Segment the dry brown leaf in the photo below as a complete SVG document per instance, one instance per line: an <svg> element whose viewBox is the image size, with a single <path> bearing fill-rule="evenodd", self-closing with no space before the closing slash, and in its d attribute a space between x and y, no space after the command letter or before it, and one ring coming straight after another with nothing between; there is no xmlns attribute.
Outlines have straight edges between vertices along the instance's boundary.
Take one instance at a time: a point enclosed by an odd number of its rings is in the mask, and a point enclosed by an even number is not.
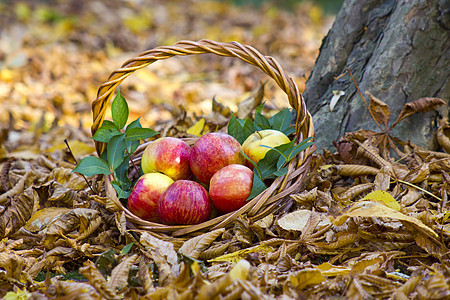
<svg viewBox="0 0 450 300"><path fill-rule="evenodd" d="M65 281L58 280L57 278L51 278L51 284L50 289L56 289L56 297L61 297L61 298L65 297L73 299L78 299L95 300L99 299L100 295L92 285L83 282Z"/></svg>
<svg viewBox="0 0 450 300"><path fill-rule="evenodd" d="M106 191L106 209L107 209L112 212L120 212L124 210L124 209L117 196L117 193L111 183L111 179L108 175L105 179Z"/></svg>
<svg viewBox="0 0 450 300"><path fill-rule="evenodd" d="M386 191L389 189L390 185L391 176L389 174L393 173L389 170L381 169L375 177L374 184L374 190L382 190Z"/></svg>
<svg viewBox="0 0 450 300"><path fill-rule="evenodd" d="M142 253L146 254L149 258L153 259L158 268L159 274L159 286L166 286L170 283L179 275L180 271L180 265L178 262L178 258L177 254L174 249L173 244L164 241L154 237L145 231L140 238L140 243L146 247L147 251Z"/></svg>
<svg viewBox="0 0 450 300"><path fill-rule="evenodd" d="M52 170L48 176L45 180L46 181L54 180L62 185L68 189L74 190L78 191L86 188L87 184L83 177L77 173L72 173L72 169L61 167Z"/></svg>
<svg viewBox="0 0 450 300"><path fill-rule="evenodd" d="M125 258L112 270L110 279L108 283L110 289L114 291L120 291L120 293L124 292L124 288L128 285L128 278L130 270L135 261L136 261L138 257L137 253L133 255Z"/></svg>
<svg viewBox="0 0 450 300"><path fill-rule="evenodd" d="M290 195L290 197L299 203L302 204L316 200L318 196L318 191L317 187L316 187L311 190L307 191L304 191L298 194L296 194Z"/></svg>
<svg viewBox="0 0 450 300"><path fill-rule="evenodd" d="M204 260L209 260L217 257L223 255L223 253L227 250L231 243L227 242L222 242L216 245L213 245L207 249L201 252L199 259Z"/></svg>
<svg viewBox="0 0 450 300"><path fill-rule="evenodd" d="M346 200L350 200L354 199L361 194L370 190L374 188L374 183L362 183L364 184L359 184L349 188L344 192L338 195L337 194L338 199L342 201Z"/></svg>
<svg viewBox="0 0 450 300"><path fill-rule="evenodd" d="M266 83L260 83L258 86L257 90L254 90L251 96L246 99L242 101L238 104L237 118L240 119L244 119L250 116L256 108L257 107L261 104L264 97L264 90Z"/></svg>
<svg viewBox="0 0 450 300"><path fill-rule="evenodd" d="M198 300L206 300L217 299L219 294L225 290L225 289L233 284L233 280L230 276L229 274L226 274L220 278L213 283L211 284L207 284L202 286L199 291L197 297Z"/></svg>
<svg viewBox="0 0 450 300"><path fill-rule="evenodd" d="M138 275L142 285L146 293L149 293L154 287L153 283L152 278L151 279L152 274L150 266L150 260L143 255L140 257L138 269Z"/></svg>
<svg viewBox="0 0 450 300"><path fill-rule="evenodd" d="M372 117L373 117L377 124L385 126L384 127L386 131L389 121L391 112L387 104L382 101L371 94L370 92L366 91L366 94L369 95L370 102L369 103L369 109L371 113Z"/></svg>
<svg viewBox="0 0 450 300"><path fill-rule="evenodd" d="M402 109L396 121L392 124L391 129L404 119L418 112L425 112L427 111L436 109L436 106L441 105L445 105L446 103L442 99L438 98L425 97L405 104Z"/></svg>
<svg viewBox="0 0 450 300"><path fill-rule="evenodd" d="M33 207L35 200L35 191L30 187L25 190L25 191L15 195L11 198L10 202L5 208L0 211L0 238L7 237L19 230L28 221L31 216L33 211Z"/></svg>
<svg viewBox="0 0 450 300"><path fill-rule="evenodd" d="M422 270L418 271L420 272L414 272L409 278L406 283L405 282L402 286L395 290L391 298L392 299L399 299L401 300L406 299L404 300L410 299L410 294L414 291L416 287L422 279L424 275Z"/></svg>
<svg viewBox="0 0 450 300"><path fill-rule="evenodd" d="M3 163L0 174L0 195L9 190L8 186L9 176L9 172L11 168L12 164L12 163L14 160L13 158L9 158L6 162Z"/></svg>
<svg viewBox="0 0 450 300"><path fill-rule="evenodd" d="M17 194L23 192L25 188L25 183L31 173L30 171L26 173L25 174L15 186L11 189L7 191L7 192L0 195L0 205L3 205L8 199L8 197L12 197Z"/></svg>
<svg viewBox="0 0 450 300"><path fill-rule="evenodd" d="M84 231L89 227L91 222L99 218L99 211L93 209L81 208L76 208L66 213L50 224L47 229L44 243L48 244L52 243L58 236L69 234L67 236L76 238L78 234L73 235L69 232L79 229L78 233L82 233Z"/></svg>
<svg viewBox="0 0 450 300"><path fill-rule="evenodd" d="M348 245L356 243L360 238L357 234L350 232L337 232L335 235L336 239L332 242L327 243L323 242L318 242L313 244L319 248L331 250L334 249L341 249Z"/></svg>
<svg viewBox="0 0 450 300"><path fill-rule="evenodd" d="M195 259L199 258L202 252L207 249L216 238L222 234L226 230L223 228L217 229L212 231L190 239L184 242L182 246L179 250L181 252L185 255L189 256Z"/></svg>
<svg viewBox="0 0 450 300"><path fill-rule="evenodd" d="M424 194L423 191L419 190L415 188L407 187L407 193L401 197L403 198L400 199L400 203L406 207L412 205L418 201L420 199L421 199Z"/></svg>
<svg viewBox="0 0 450 300"><path fill-rule="evenodd" d="M356 275L364 273L368 268L368 272L371 273L377 269L379 269L381 264L385 261L384 257L378 254L374 253L374 254L363 257L357 260L352 266L351 273L352 275Z"/></svg>
<svg viewBox="0 0 450 300"><path fill-rule="evenodd" d="M120 297L116 294L114 290L110 288L106 280L100 272L92 261L88 260L84 264L79 270L80 272L89 282L97 291L99 293L108 300L111 299L111 300L120 299Z"/></svg>
<svg viewBox="0 0 450 300"><path fill-rule="evenodd" d="M424 163L417 168L411 168L409 172L402 180L403 180L410 183L415 184L422 182L426 180L430 174L429 165L428 163Z"/></svg>
<svg viewBox="0 0 450 300"><path fill-rule="evenodd" d="M341 165L334 165L333 167L333 171L335 171L338 175L347 176L354 176L373 175L377 175L380 171L379 169L369 166L361 165L347 164L343 164Z"/></svg>
<svg viewBox="0 0 450 300"><path fill-rule="evenodd" d="M440 125L436 134L436 137L439 144L445 151L445 152L450 153L450 125L446 123L444 118Z"/></svg>
<svg viewBox="0 0 450 300"><path fill-rule="evenodd" d="M335 219L333 223L338 226L343 224L349 217L371 217L386 218L390 218L405 222L412 225L415 228L421 231L427 235L433 238L438 238L437 233L427 226L417 218L411 217L393 209L386 206L385 205L370 201L360 201L355 203L343 214Z"/></svg>
<svg viewBox="0 0 450 300"><path fill-rule="evenodd" d="M378 148L373 145L373 141L369 139L365 140L362 144L358 142L359 146L357 150L357 155L359 155L363 156L367 158L371 161L375 163L382 168L383 167L387 168L387 169L391 168L391 164L379 155L379 151Z"/></svg>

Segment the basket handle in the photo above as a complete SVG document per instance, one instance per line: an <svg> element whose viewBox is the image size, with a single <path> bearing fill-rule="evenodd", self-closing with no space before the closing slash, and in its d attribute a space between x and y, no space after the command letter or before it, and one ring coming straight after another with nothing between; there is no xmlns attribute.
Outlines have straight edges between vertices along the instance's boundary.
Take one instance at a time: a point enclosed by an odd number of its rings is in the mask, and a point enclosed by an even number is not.
<svg viewBox="0 0 450 300"><path fill-rule="evenodd" d="M314 132L311 116L307 110L305 103L294 80L288 76L277 61L273 58L268 56L264 56L253 47L241 44L237 42L218 42L204 39L199 41L180 41L171 46L161 46L144 52L137 56L125 62L121 67L110 74L108 81L102 84L98 89L97 98L92 102L93 122L91 129L92 135L96 132L103 122L108 104L112 97L117 86L127 77L137 70L145 67L159 60L167 59L174 56L178 55L182 56L187 55L211 53L221 56L236 57L259 68L270 77L273 78L278 85L287 95L290 106L297 111L296 134L298 138L300 134L304 137L313 136ZM100 155L104 149L105 145L95 141L97 153Z"/></svg>

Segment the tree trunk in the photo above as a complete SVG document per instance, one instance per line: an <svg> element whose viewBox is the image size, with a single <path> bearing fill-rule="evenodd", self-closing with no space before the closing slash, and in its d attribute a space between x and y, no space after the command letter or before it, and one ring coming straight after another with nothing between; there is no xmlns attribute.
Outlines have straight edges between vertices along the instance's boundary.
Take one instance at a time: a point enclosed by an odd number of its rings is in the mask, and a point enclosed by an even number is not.
<svg viewBox="0 0 450 300"><path fill-rule="evenodd" d="M313 71L306 85L304 95L308 109L313 116L316 132L316 144L319 148L331 148L333 140L338 140L344 133L361 129L380 130L372 119L351 78L346 70L350 69L362 93L369 92L390 106L391 114L390 123L393 123L405 103L424 97L433 97L442 98L448 105L450 93L449 75L450 69L450 14L447 0L345 0L341 9L330 31L323 42ZM391 131L392 135L430 149L438 148L435 137L439 118L448 113L448 106L440 106L437 110L416 114L402 121ZM330 102L334 91L344 91L345 95L341 97L333 111L330 111Z"/></svg>

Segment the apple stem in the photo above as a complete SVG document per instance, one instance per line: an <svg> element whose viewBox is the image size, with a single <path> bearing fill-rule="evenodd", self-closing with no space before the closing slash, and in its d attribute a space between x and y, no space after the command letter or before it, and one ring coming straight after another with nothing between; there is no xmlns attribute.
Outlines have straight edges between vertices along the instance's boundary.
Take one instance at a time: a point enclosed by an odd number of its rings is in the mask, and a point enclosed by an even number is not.
<svg viewBox="0 0 450 300"><path fill-rule="evenodd" d="M259 136L261 140L263 137L259 131L256 131L256 132Z"/></svg>

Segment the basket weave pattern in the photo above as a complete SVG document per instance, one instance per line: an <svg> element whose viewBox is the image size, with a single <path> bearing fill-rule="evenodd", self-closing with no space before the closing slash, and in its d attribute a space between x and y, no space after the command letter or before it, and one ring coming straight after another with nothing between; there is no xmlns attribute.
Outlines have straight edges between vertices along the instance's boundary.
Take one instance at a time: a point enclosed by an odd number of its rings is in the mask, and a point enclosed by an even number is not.
<svg viewBox="0 0 450 300"><path fill-rule="evenodd" d="M96 132L103 122L108 105L116 89L122 81L135 71L145 67L159 60L167 59L174 56L181 56L210 53L222 56L235 57L260 69L275 81L280 88L286 93L290 105L297 113L295 137L299 141L314 135L314 130L311 116L307 110L304 101L294 80L290 78L274 58L263 55L253 47L234 42L219 42L208 40L195 41L180 41L171 46L162 46L144 52L134 58L127 61L118 69L111 73L107 81L99 87L97 97L92 104L93 119L92 134ZM245 212L253 221L261 218L286 204L285 198L298 191L309 169L310 159L313 149L309 148L296 156L289 164L287 174L278 178L263 192L237 211L226 214L197 225L183 226L170 226L149 222L141 219L134 215L121 205L128 220L138 228L151 231L169 233L174 236L181 236L203 230L220 228L225 226ZM96 148L99 155L104 150L105 144L96 142Z"/></svg>

